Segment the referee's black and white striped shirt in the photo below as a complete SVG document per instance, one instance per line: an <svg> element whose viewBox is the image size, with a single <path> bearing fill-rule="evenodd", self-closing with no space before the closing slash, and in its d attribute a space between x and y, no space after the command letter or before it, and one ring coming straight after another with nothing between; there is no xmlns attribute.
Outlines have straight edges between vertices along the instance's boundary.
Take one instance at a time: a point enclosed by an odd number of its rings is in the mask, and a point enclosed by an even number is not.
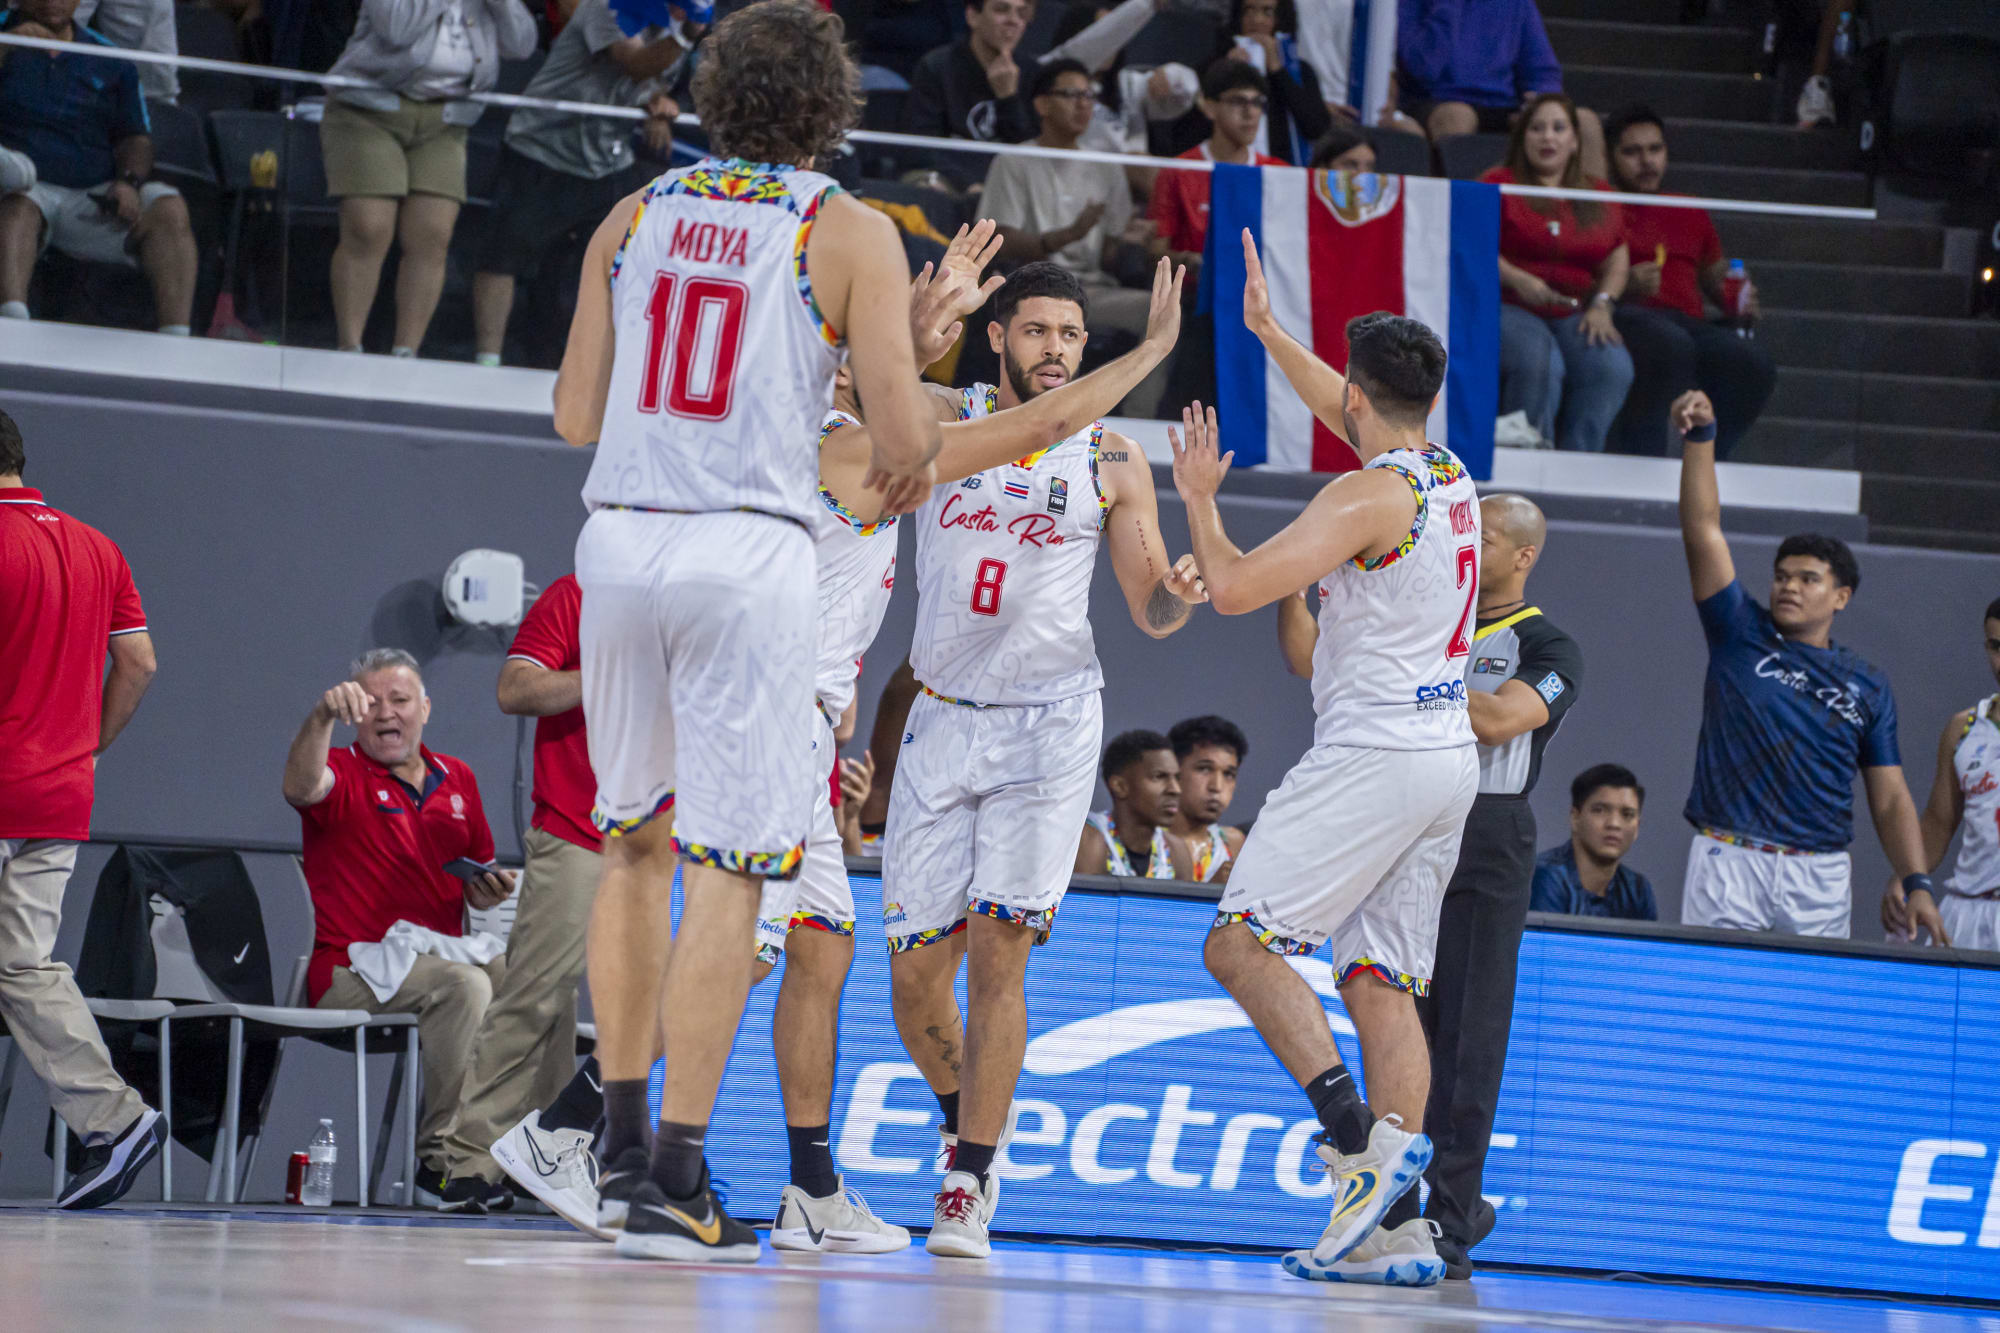
<svg viewBox="0 0 2000 1333"><path fill-rule="evenodd" d="M1477 747L1480 769L1479 794L1524 795L1531 791L1537 779L1546 742L1554 735L1581 686L1582 657L1574 640L1548 620L1537 607L1530 606L1478 621L1466 676L1468 690L1493 693L1509 680L1520 679L1542 696L1550 714L1547 722L1500 745Z"/></svg>

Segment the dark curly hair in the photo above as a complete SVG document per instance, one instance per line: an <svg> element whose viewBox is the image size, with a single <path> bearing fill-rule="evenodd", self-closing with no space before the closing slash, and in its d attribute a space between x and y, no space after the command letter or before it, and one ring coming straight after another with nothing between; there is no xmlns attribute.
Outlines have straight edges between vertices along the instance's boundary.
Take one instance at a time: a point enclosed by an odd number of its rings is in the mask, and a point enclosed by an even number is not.
<svg viewBox="0 0 2000 1333"><path fill-rule="evenodd" d="M1184 760L1199 746L1208 745L1231 750L1240 764L1247 755L1248 747L1247 737L1235 723L1216 715L1205 715L1179 721L1167 733L1178 760Z"/></svg>
<svg viewBox="0 0 2000 1333"><path fill-rule="evenodd" d="M695 107L714 154L768 163L803 163L833 152L858 120L862 102L859 70L846 50L842 20L809 0L763 0L720 21L704 40L692 86Z"/></svg>
<svg viewBox="0 0 2000 1333"><path fill-rule="evenodd" d="M1847 544L1838 538L1816 533L1793 534L1783 540L1774 558L1774 571L1777 564L1790 557L1806 557L1820 560L1827 565L1836 584L1858 592L1860 573L1856 559Z"/></svg>

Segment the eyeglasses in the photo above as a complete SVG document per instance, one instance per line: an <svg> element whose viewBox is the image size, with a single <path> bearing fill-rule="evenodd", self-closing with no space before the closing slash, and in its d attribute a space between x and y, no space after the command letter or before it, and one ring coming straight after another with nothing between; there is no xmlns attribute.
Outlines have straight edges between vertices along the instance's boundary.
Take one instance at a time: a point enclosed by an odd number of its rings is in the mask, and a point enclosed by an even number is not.
<svg viewBox="0 0 2000 1333"><path fill-rule="evenodd" d="M1268 99L1261 95L1247 95L1245 96L1226 96L1218 100L1220 104L1231 109L1242 111L1253 110L1261 112L1268 107Z"/></svg>
<svg viewBox="0 0 2000 1333"><path fill-rule="evenodd" d="M1076 103L1095 103L1098 99L1097 91L1090 89L1081 89L1079 90L1050 90L1040 95Z"/></svg>

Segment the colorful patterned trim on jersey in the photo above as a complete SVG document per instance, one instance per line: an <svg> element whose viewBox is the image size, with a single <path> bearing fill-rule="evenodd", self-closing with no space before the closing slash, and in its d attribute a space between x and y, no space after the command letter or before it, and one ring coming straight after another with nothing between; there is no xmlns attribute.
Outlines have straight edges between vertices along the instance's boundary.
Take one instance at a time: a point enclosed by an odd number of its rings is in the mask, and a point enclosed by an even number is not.
<svg viewBox="0 0 2000 1333"><path fill-rule="evenodd" d="M1995 704L2000 704L2000 694L1981 701L1973 707L1953 746L1955 752L1971 733L1981 719L1993 721L1991 710ZM1996 729L2000 729L2000 722L1994 722Z"/></svg>
<svg viewBox="0 0 2000 1333"><path fill-rule="evenodd" d="M682 860L731 872L787 881L796 878L803 864L804 842L781 852L749 852L731 849L722 849L685 841L676 836L675 847Z"/></svg>
<svg viewBox="0 0 2000 1333"><path fill-rule="evenodd" d="M1093 423L1088 456L1091 481L1099 509L1100 531L1108 525L1109 503L1102 486L1099 471L1099 456L1104 427L1102 421Z"/></svg>
<svg viewBox="0 0 2000 1333"><path fill-rule="evenodd" d="M827 507L860 537L868 537L894 526L898 516L881 517L871 522L861 523L853 512L842 505L823 484L818 487L818 493ZM845 426L859 424L856 420L843 413L832 413L822 425L818 437L818 446L823 448L828 438L837 430Z"/></svg>
<svg viewBox="0 0 2000 1333"><path fill-rule="evenodd" d="M758 163L736 158L723 159L710 157L679 173L661 177L655 185L664 185L659 191L662 195L680 195L729 202L778 205L794 213L800 210L785 177L796 169L790 165Z"/></svg>
<svg viewBox="0 0 2000 1333"><path fill-rule="evenodd" d="M958 412L958 421L972 420L976 415L972 407L976 395L983 394L984 415L991 415L999 411L997 386L976 384L961 390L961 400Z"/></svg>
<svg viewBox="0 0 2000 1333"><path fill-rule="evenodd" d="M887 935L888 951L892 954L914 950L950 937L966 929L967 922L963 917L950 925L904 935Z"/></svg>
<svg viewBox="0 0 2000 1333"><path fill-rule="evenodd" d="M1238 923L1244 924L1267 951L1284 956L1303 956L1311 954L1317 948L1315 944L1286 937L1266 927L1250 912L1219 911L1211 926L1214 931Z"/></svg>
<svg viewBox="0 0 2000 1333"><path fill-rule="evenodd" d="M830 186L807 203L802 210L794 244L794 264L797 289L808 313L826 346L838 348L842 342L841 334L830 325L818 304L812 287L807 264L808 241L820 208L826 199L842 192L839 186Z"/></svg>
<svg viewBox="0 0 2000 1333"><path fill-rule="evenodd" d="M925 685L920 687L922 693L945 703L963 707L976 708L987 708L996 706L959 698L942 694Z"/></svg>
<svg viewBox="0 0 2000 1333"><path fill-rule="evenodd" d="M598 831L608 837L615 837L631 833L672 808L675 802L675 792L670 790L665 794L651 811L625 820L611 820L604 817L594 805L590 817L593 825Z"/></svg>
<svg viewBox="0 0 2000 1333"><path fill-rule="evenodd" d="M609 275L614 284L620 272L626 249L637 231L648 205L660 190L665 177L659 177L649 184L643 192L627 230L611 260Z"/></svg>
<svg viewBox="0 0 2000 1333"><path fill-rule="evenodd" d="M1402 476L1410 486L1417 502L1417 511L1410 531L1397 547L1371 560L1355 557L1350 564L1365 572L1373 572L1389 566L1410 553L1423 533L1428 515L1428 491L1466 479L1469 475L1452 454L1433 445L1421 454L1428 480L1396 462L1384 461L1368 465L1393 471Z"/></svg>
<svg viewBox="0 0 2000 1333"><path fill-rule="evenodd" d="M1147 869L1143 876L1139 875L1131 859L1130 850L1120 841L1111 813L1094 811L1087 815L1086 825L1097 830L1106 843L1106 866L1103 873L1117 877L1138 877L1163 880L1175 878L1164 828L1156 827L1149 846Z"/></svg>
<svg viewBox="0 0 2000 1333"><path fill-rule="evenodd" d="M1428 996L1431 984L1429 979L1414 977L1396 970L1378 961L1364 957L1356 960L1339 969L1336 978L1336 985L1342 985L1363 971L1372 972L1378 979L1395 988L1419 997Z"/></svg>
<svg viewBox="0 0 2000 1333"><path fill-rule="evenodd" d="M1043 909L1023 909L987 900L974 898L968 904L968 911L1010 924L1025 926L1035 933L1034 943L1038 945L1047 943L1059 905Z"/></svg>
<svg viewBox="0 0 2000 1333"><path fill-rule="evenodd" d="M1232 860L1223 826L1218 823L1207 826L1207 835L1198 847L1191 846L1192 866L1196 881L1209 882L1212 876Z"/></svg>
<svg viewBox="0 0 2000 1333"><path fill-rule="evenodd" d="M1786 845L1751 838L1730 832L1704 827L1697 827L1698 834L1724 844L1758 852L1782 855L1812 855L1807 851Z"/></svg>

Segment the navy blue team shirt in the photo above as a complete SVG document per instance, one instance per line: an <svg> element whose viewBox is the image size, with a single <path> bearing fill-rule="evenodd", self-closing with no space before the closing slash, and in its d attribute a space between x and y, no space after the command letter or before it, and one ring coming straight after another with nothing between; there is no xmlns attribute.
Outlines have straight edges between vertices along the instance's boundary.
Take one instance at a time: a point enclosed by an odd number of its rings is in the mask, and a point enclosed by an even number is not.
<svg viewBox="0 0 2000 1333"><path fill-rule="evenodd" d="M11 48L0 68L0 145L25 153L35 163L40 180L56 185L90 190L114 180L116 172L112 145L131 135L151 133L136 66L131 62L88 54L88 46L112 46L109 41L79 21L73 25L79 49L54 55L35 49ZM11 28L24 19L16 9L0 9L0 29Z"/></svg>
<svg viewBox="0 0 2000 1333"><path fill-rule="evenodd" d="M1621 861L1601 897L1585 890L1576 864L1574 841L1567 840L1542 852L1537 858L1532 883L1530 911L1615 919L1657 921L1657 909L1653 889L1645 876Z"/></svg>
<svg viewBox="0 0 2000 1333"><path fill-rule="evenodd" d="M1692 825L1810 852L1842 851L1852 840L1852 790L1856 769L1900 765L1894 699L1885 675L1837 642L1824 649L1783 639L1766 609L1734 581L1696 606L1710 649L1694 780L1684 815Z"/></svg>

